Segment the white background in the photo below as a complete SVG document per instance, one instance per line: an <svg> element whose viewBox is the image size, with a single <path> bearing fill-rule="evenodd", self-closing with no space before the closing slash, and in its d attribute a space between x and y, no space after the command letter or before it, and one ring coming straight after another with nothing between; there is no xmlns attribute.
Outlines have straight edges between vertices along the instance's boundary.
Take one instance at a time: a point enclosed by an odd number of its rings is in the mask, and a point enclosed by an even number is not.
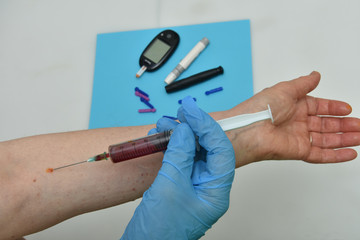
<svg viewBox="0 0 360 240"><path fill-rule="evenodd" d="M317 69L323 76L319 87L311 94L319 97L343 100L353 104L353 116L360 116L359 74L360 38L360 0L331 1L327 0L272 0L166 0L143 0L139 1L111 0L94 1L58 0L0 0L0 141L38 134L87 129L89 119L95 54L96 34L101 33L233 20L251 19L251 27L254 80L255 93L280 81L289 80ZM283 240L312 239L317 240L360 239L360 164L358 159L352 162L332 165L313 165L297 161L272 161L253 164L237 169L231 197L231 206L226 215L202 238L207 240L224 239L270 239ZM139 200L120 206L76 217L39 233L31 235L26 239L119 239Z"/></svg>

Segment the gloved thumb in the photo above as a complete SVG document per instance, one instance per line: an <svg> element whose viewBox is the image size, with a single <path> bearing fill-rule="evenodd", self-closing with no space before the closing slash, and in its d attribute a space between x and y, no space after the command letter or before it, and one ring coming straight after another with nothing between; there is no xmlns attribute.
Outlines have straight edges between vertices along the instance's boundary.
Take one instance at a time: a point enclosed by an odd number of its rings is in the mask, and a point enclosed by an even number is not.
<svg viewBox="0 0 360 240"><path fill-rule="evenodd" d="M194 134L189 125L185 123L180 123L174 130L169 143L163 159L163 164L161 169L159 173L167 177L172 181L176 183L185 179L191 180L191 177L195 152L195 138Z"/></svg>

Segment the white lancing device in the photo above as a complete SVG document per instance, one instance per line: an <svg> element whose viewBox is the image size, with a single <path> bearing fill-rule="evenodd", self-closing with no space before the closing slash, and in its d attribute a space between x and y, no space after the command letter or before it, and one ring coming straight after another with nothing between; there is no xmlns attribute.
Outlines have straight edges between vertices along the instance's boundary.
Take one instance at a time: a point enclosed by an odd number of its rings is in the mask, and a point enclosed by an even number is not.
<svg viewBox="0 0 360 240"><path fill-rule="evenodd" d="M189 53L185 56L175 68L166 78L164 81L168 84L172 83L181 73L189 67L189 66L197 57L206 47L209 43L209 40L205 37L197 43Z"/></svg>

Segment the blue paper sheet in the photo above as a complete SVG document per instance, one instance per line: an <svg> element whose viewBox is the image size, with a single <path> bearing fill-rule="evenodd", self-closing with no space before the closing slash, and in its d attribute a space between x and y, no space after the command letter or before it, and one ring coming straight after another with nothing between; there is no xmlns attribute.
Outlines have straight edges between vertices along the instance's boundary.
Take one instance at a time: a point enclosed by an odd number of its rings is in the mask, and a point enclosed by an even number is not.
<svg viewBox="0 0 360 240"><path fill-rule="evenodd" d="M144 125L154 123L164 115L176 116L179 105L178 100L190 95L197 99L198 106L207 112L220 111L230 109L253 95L252 66L250 28L250 20L235 21L172 27L112 33L98 34L97 39L95 67L91 111L89 129L108 127ZM169 94L166 93L164 79L184 57L203 37L207 37L210 43L207 47L189 67L180 76L178 80L206 70L220 66L224 67L224 73L212 79L181 91ZM158 70L153 72L146 72L139 78L134 77L139 69L139 58L143 50L156 35L166 29L172 29L180 35L180 42L178 48L168 61ZM149 94L151 104L158 110L154 113L138 113L138 109L148 108L135 94L135 86ZM223 91L206 96L205 91L222 86Z"/></svg>

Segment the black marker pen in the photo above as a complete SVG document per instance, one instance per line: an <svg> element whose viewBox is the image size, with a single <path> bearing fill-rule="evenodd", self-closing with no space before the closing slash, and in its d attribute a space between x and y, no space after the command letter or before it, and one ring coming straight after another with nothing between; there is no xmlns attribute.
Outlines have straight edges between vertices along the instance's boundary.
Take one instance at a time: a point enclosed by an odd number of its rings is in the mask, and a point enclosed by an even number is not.
<svg viewBox="0 0 360 240"><path fill-rule="evenodd" d="M166 93L170 93L184 89L196 84L200 83L223 73L224 71L223 69L220 65L219 67L202 72L199 73L191 76L187 78L174 82L166 86L165 87Z"/></svg>

